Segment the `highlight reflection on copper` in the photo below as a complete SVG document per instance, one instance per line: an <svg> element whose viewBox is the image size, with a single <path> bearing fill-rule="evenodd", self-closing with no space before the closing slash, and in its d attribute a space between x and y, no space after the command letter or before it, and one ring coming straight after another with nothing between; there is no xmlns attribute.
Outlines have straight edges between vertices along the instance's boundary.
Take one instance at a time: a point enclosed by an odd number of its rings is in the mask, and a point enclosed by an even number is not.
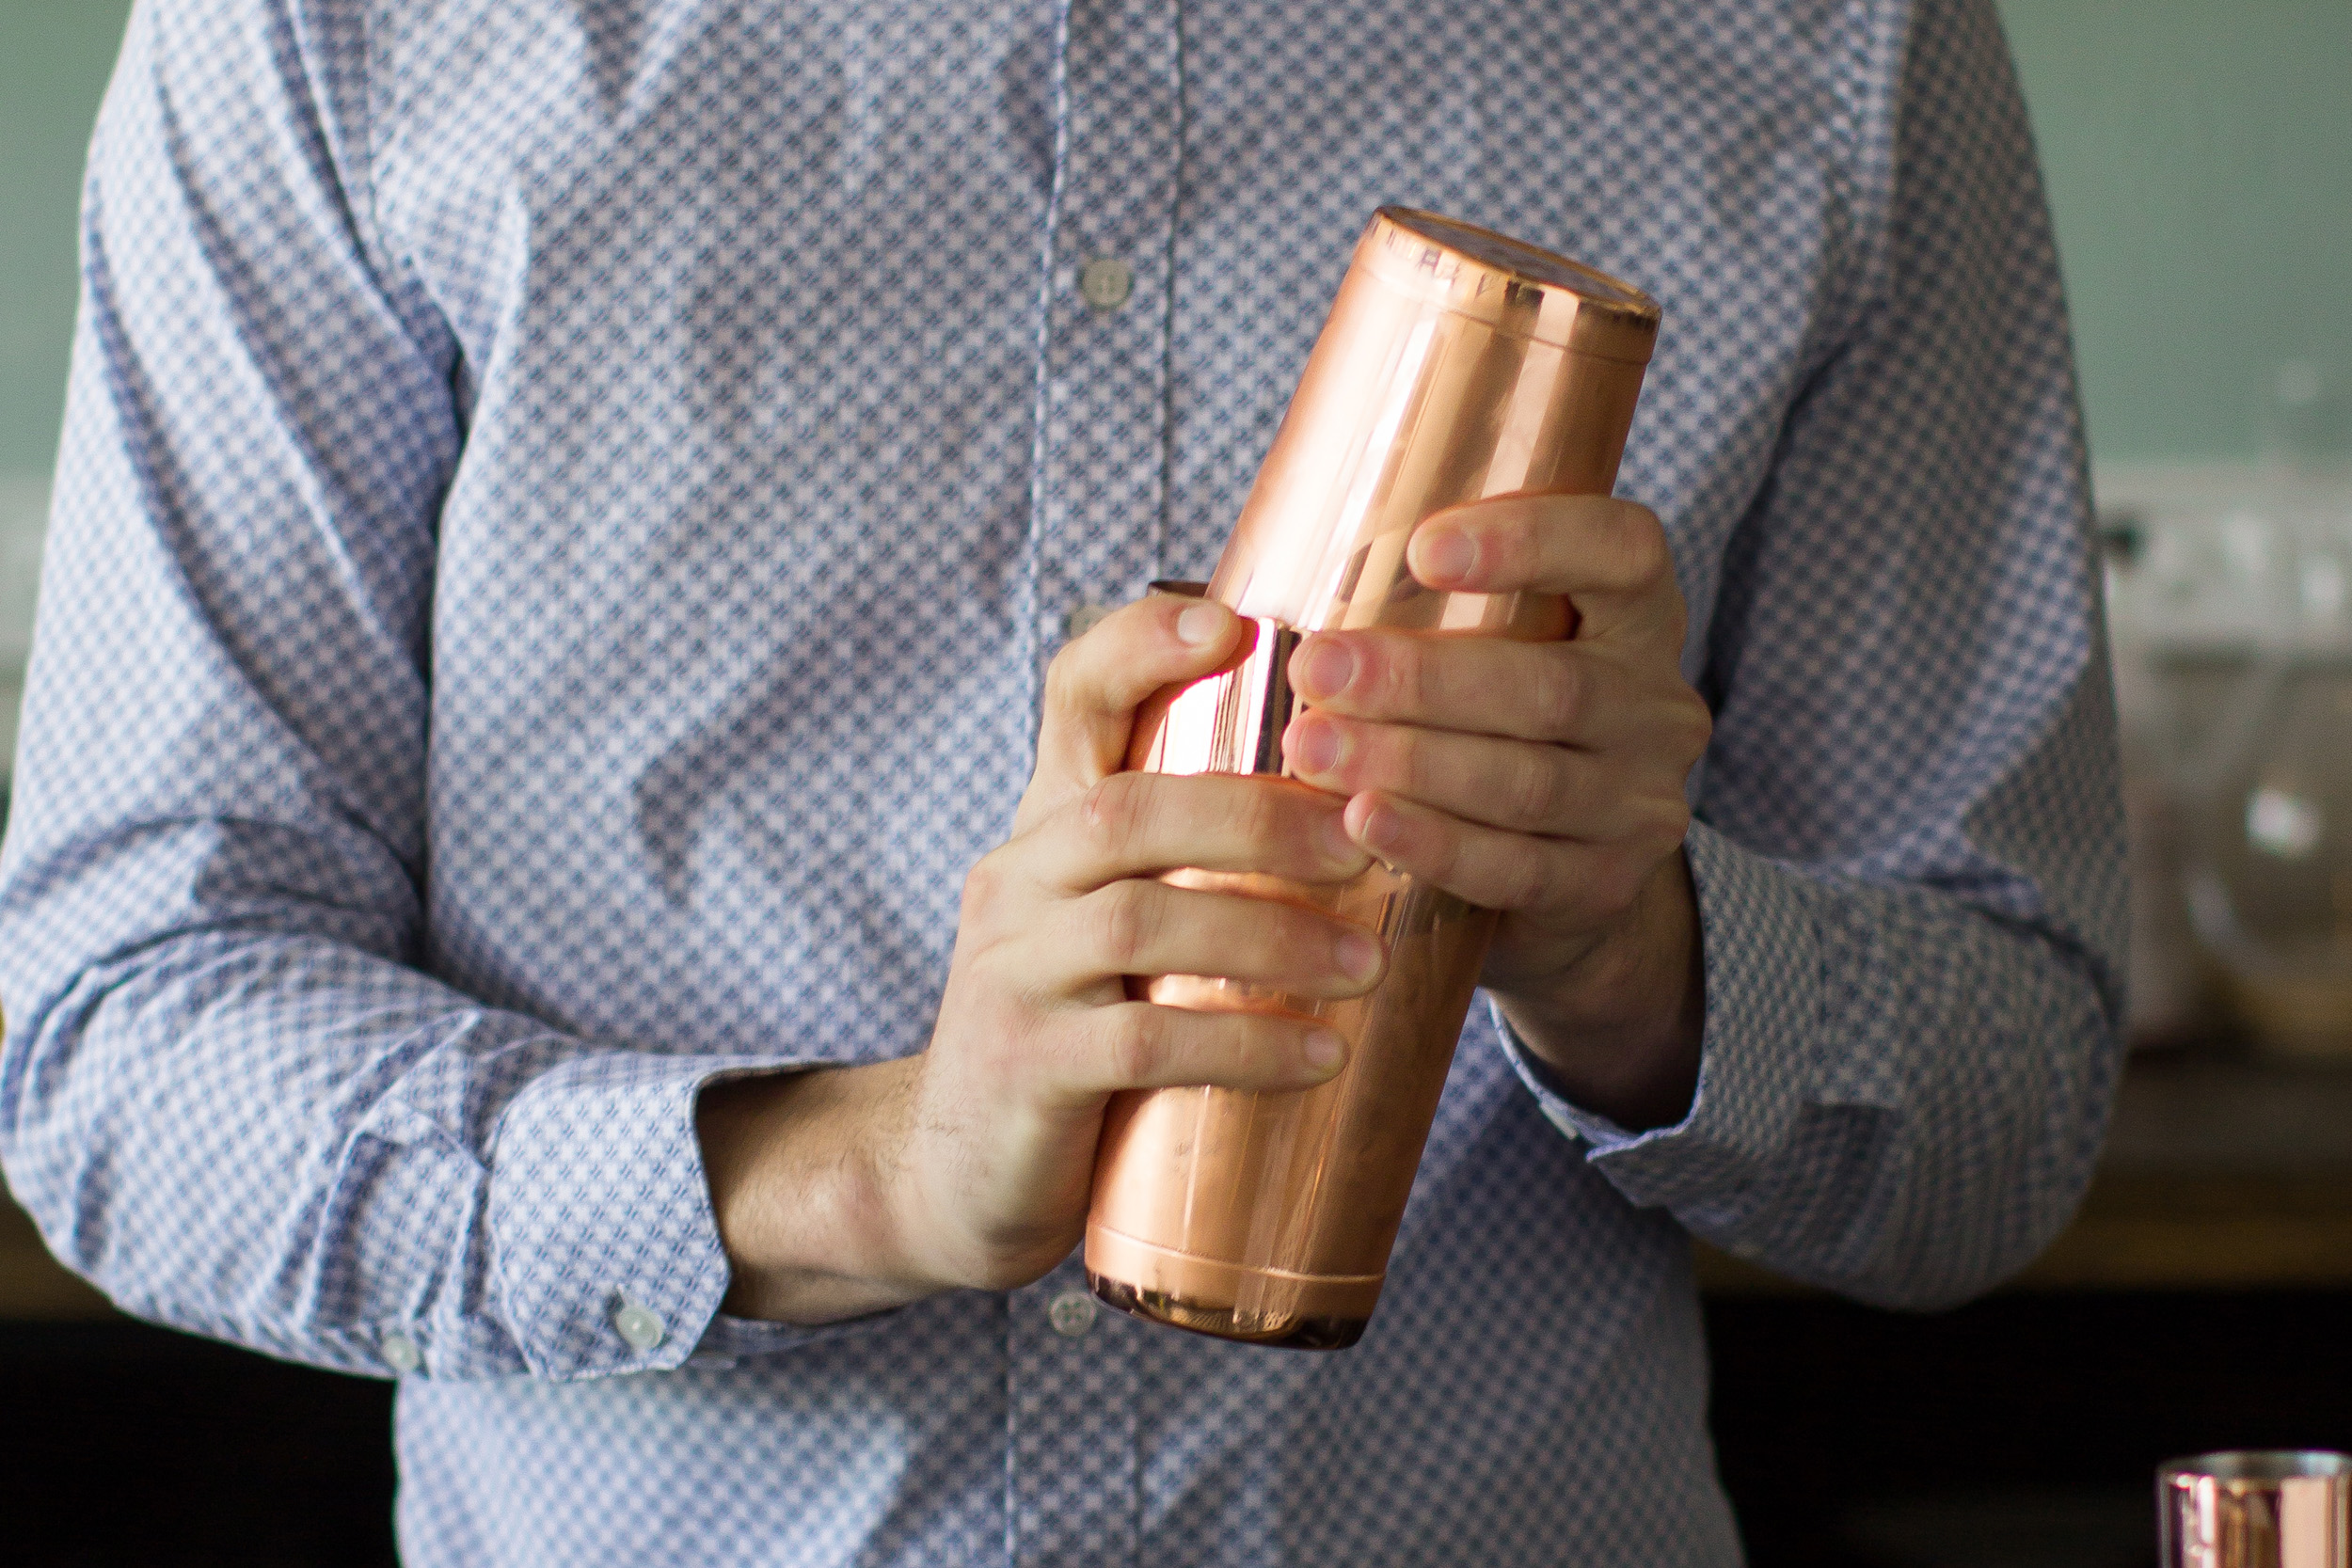
<svg viewBox="0 0 2352 1568"><path fill-rule="evenodd" d="M1288 774L1280 739L1296 705L1286 679L1289 655L1303 632L1366 626L1543 641L1569 632L1568 608L1553 595L1441 593L1423 589L1405 567L1405 546L1418 523L1451 504L1515 492L1606 493L1613 486L1660 315L1637 290L1551 253L1429 214L1384 207L1368 228L1207 593L1252 623L1249 646L1226 671L1153 699L1140 716L1128 766L1154 771ZM1335 891L1268 878L1178 871L1168 879L1324 908L1381 933L1391 968L1369 996L1332 1004L1198 976L1158 976L1140 988L1155 1003L1202 1008L1279 1009L1318 1016L1352 1042L1347 1066L1330 1084L1295 1095L1171 1088L1115 1100L1101 1142L1086 1244L1089 1277L1104 1301L1138 1316L1226 1338L1315 1349L1353 1344L1368 1323L1497 916L1377 866Z"/></svg>

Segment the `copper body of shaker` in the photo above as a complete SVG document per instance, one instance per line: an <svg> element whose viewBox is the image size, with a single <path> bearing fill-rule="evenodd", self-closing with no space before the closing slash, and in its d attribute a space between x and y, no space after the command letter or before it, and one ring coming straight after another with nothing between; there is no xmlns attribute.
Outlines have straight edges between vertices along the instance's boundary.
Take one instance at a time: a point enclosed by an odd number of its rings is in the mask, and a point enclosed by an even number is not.
<svg viewBox="0 0 2352 1568"><path fill-rule="evenodd" d="M2159 1468L2157 1483L2162 1568L2352 1568L2352 1455L2319 1450L2246 1450L2211 1453L2171 1462Z"/></svg>
<svg viewBox="0 0 2352 1568"><path fill-rule="evenodd" d="M1298 637L1313 630L1377 626L1541 640L1567 634L1568 609L1552 595L1448 594L1421 588L1404 565L1415 526L1448 505L1515 492L1606 493L1612 489L1660 317L1642 293L1555 255L1465 224L1390 207L1369 225L1207 593L1252 623L1248 650L1222 673L1155 697L1139 717L1129 767L1165 772L1285 773L1281 738L1294 706L1284 672ZM1351 1042L1346 1066L1335 1080L1304 1093L1253 1094L1201 1087L1126 1094L1113 1102L1102 1138L1084 1251L1090 1282L1104 1301L1138 1317L1229 1338L1303 1348L1342 1348L1360 1338L1371 1314L1497 916L1377 866L1334 892L1266 877L1176 872L1169 879L1322 907L1380 932L1391 968L1369 996L1336 1005L1192 976L1158 976L1140 989L1155 1003L1200 1008L1278 1009L1317 1015Z"/></svg>

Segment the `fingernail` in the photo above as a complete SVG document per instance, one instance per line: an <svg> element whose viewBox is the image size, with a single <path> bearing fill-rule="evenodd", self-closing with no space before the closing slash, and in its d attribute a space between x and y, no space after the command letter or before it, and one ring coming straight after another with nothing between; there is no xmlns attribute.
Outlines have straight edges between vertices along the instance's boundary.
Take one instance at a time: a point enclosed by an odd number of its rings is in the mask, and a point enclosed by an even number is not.
<svg viewBox="0 0 2352 1568"><path fill-rule="evenodd" d="M1329 639L1318 638L1310 641L1298 658L1295 680L1301 692L1311 700L1327 699L1343 690L1353 679L1356 664L1354 654L1343 643Z"/></svg>
<svg viewBox="0 0 2352 1568"><path fill-rule="evenodd" d="M1475 566L1478 553L1474 539L1463 529L1450 525L1442 525L1423 531L1415 546L1424 577L1435 585L1460 581L1469 576Z"/></svg>
<svg viewBox="0 0 2352 1568"><path fill-rule="evenodd" d="M1327 1029L1310 1031L1304 1041L1304 1056L1309 1066L1320 1072L1328 1072L1339 1066L1344 1056L1344 1042L1336 1033Z"/></svg>
<svg viewBox="0 0 2352 1568"><path fill-rule="evenodd" d="M1177 636L1186 644L1194 646L1206 645L1216 640L1225 630L1231 613L1222 606L1210 601L1187 607L1179 616L1176 623Z"/></svg>
<svg viewBox="0 0 2352 1568"><path fill-rule="evenodd" d="M1342 749L1340 737L1334 726L1324 722L1302 721L1297 726L1292 742L1286 749L1285 755L1297 770L1309 773L1321 774L1329 772L1339 761Z"/></svg>
<svg viewBox="0 0 2352 1568"><path fill-rule="evenodd" d="M1378 970L1381 957L1379 945L1374 939L1361 933L1350 932L1340 937L1335 944L1337 961L1343 974L1352 979L1360 981L1371 978Z"/></svg>
<svg viewBox="0 0 2352 1568"><path fill-rule="evenodd" d="M1361 828L1362 841L1375 851L1392 852L1401 847L1404 835L1402 823L1392 812L1376 809L1366 816Z"/></svg>

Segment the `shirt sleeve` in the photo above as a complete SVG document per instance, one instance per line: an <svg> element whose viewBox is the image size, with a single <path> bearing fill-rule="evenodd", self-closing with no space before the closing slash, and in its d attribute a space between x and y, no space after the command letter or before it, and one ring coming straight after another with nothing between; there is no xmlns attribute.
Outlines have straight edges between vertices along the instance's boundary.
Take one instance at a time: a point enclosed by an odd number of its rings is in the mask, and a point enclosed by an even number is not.
<svg viewBox="0 0 2352 1568"><path fill-rule="evenodd" d="M1670 1208L1696 1235L1788 1275L1886 1304L1937 1306L1982 1290L2032 1258L2070 1218L2092 1171L2117 1069L2123 911L2120 794L2078 414L2055 254L2023 106L1990 4L1930 0L1910 11L1880 139L1859 146L1857 193L1884 212L1850 330L1789 414L1770 484L1730 546L1704 677L1718 718L1687 849L1699 898L1707 998L1699 1091L1681 1124L1636 1136L1566 1102L1521 1054L1520 1069L1554 1122L1589 1145L1591 1162L1635 1203Z"/></svg>
<svg viewBox="0 0 2352 1568"><path fill-rule="evenodd" d="M716 1076L778 1064L584 1040L466 996L421 972L428 647L437 515L462 451L453 339L420 288L371 238L360 7L269 0L142 0L100 119L85 197L81 310L0 892L0 984L9 1024L0 1056L0 1151L11 1185L59 1256L135 1314L343 1370L572 1378L678 1365L702 1342L728 1283L692 1123L697 1091ZM720 1324L726 1353L779 1347L794 1333Z"/></svg>

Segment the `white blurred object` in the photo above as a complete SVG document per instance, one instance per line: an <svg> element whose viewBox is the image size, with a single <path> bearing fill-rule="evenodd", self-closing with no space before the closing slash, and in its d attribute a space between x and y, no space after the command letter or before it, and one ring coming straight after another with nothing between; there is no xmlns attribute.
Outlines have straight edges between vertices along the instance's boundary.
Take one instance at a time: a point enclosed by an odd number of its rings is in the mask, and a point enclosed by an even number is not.
<svg viewBox="0 0 2352 1568"><path fill-rule="evenodd" d="M2180 825L2171 762L2178 749L2168 688L2158 667L2161 651L2190 619L2191 587L2206 578L2193 564L2201 559L2218 561L2217 539L2154 524L2146 513L2111 513L2104 521L2107 610L2118 715L2128 868L2132 883L2126 1036L2137 1046L2193 1038L2209 1012L2197 944L2183 894Z"/></svg>
<svg viewBox="0 0 2352 1568"><path fill-rule="evenodd" d="M2235 1004L2264 1045L2302 1057L2352 1055L2352 657L2338 650L2267 660L2241 687L2246 709L2203 786L2190 800L2189 900L2199 936L2222 965Z"/></svg>
<svg viewBox="0 0 2352 1568"><path fill-rule="evenodd" d="M2101 474L2104 502L2129 509L2129 550L2111 526L2108 577L2136 885L2133 1029L2139 1036L2195 1035L2202 975L2217 976L2227 1000L2262 1046L2300 1055L2352 1055L2352 467L2328 453L2340 447L2341 387L2326 367L2300 360L2279 368L2265 417L2266 449L2261 462L2226 468Z"/></svg>

